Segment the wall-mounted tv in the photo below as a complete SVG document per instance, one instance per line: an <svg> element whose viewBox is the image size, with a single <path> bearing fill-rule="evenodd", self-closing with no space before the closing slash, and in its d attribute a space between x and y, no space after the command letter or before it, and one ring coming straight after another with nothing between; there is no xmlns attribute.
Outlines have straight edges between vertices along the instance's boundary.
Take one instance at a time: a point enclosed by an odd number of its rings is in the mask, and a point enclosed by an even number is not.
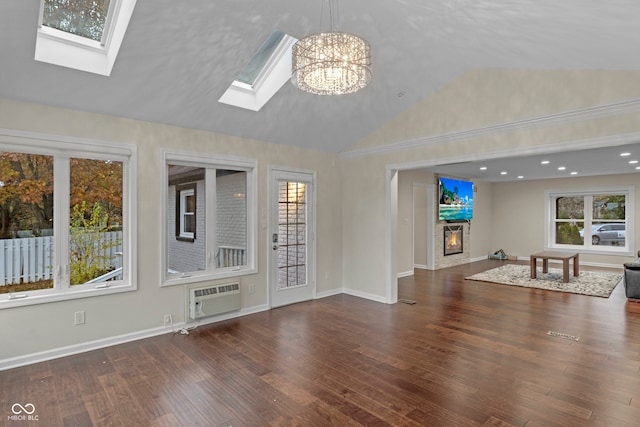
<svg viewBox="0 0 640 427"><path fill-rule="evenodd" d="M439 177L439 220L446 221L467 221L472 219L473 215L473 182L463 180L444 177Z"/></svg>

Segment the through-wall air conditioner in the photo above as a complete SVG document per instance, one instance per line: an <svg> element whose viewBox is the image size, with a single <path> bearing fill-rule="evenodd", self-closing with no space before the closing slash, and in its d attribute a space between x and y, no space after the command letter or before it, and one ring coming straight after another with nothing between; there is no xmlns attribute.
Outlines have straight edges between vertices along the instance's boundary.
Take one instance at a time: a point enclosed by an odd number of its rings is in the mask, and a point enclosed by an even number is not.
<svg viewBox="0 0 640 427"><path fill-rule="evenodd" d="M197 319L237 310L241 309L240 290L239 282L232 282L228 283L187 288L187 296L189 315L190 319Z"/></svg>

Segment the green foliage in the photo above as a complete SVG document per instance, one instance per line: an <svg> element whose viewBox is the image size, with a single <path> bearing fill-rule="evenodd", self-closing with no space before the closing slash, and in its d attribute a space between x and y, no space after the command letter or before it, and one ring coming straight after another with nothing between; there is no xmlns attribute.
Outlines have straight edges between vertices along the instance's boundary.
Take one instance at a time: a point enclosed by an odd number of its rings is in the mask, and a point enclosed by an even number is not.
<svg viewBox="0 0 640 427"><path fill-rule="evenodd" d="M620 220L625 219L625 195L608 195L606 196L595 196L593 202L593 212L592 214L594 218L606 220Z"/></svg>
<svg viewBox="0 0 640 427"><path fill-rule="evenodd" d="M556 238L556 243L560 244L564 244L583 245L583 241L579 233L580 228L576 225L574 225L567 223L561 223L557 225Z"/></svg>
<svg viewBox="0 0 640 427"><path fill-rule="evenodd" d="M43 14L43 24L50 27L91 39L97 41L101 41L110 1L108 0L45 0Z"/></svg>
<svg viewBox="0 0 640 427"><path fill-rule="evenodd" d="M105 254L105 250L117 245L117 242L104 240L104 235L108 230L108 215L102 213L102 208L100 204L96 203L90 206L84 201L73 206L70 221L70 284L75 285L85 283L107 272L113 268L110 264L111 258Z"/></svg>

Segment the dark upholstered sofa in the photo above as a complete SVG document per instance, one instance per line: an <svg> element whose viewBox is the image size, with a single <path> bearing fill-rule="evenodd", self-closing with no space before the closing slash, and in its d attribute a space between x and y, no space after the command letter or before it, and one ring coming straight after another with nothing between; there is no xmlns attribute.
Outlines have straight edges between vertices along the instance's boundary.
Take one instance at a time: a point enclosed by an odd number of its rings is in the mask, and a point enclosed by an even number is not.
<svg viewBox="0 0 640 427"><path fill-rule="evenodd" d="M640 251L638 251L638 258L634 262L626 263L624 265L624 279L625 293L627 298L640 300Z"/></svg>

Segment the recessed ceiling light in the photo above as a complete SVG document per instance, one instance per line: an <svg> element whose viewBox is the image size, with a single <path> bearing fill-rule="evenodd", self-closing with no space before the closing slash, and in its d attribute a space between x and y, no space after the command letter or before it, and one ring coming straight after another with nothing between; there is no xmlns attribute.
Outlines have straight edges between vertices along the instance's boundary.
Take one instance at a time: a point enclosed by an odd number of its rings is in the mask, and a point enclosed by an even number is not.
<svg viewBox="0 0 640 427"><path fill-rule="evenodd" d="M629 152L624 152L619 155L623 157L627 156L629 156L632 154Z"/></svg>
<svg viewBox="0 0 640 427"><path fill-rule="evenodd" d="M480 166L480 170L485 171L483 170L487 170L487 167L486 166L482 166L481 168Z"/></svg>
<svg viewBox="0 0 640 427"><path fill-rule="evenodd" d="M636 168L636 170L640 170L640 166L636 166L635 170Z"/></svg>
<svg viewBox="0 0 640 427"><path fill-rule="evenodd" d="M631 160L630 159L629 164L637 164L638 162L638 160Z"/></svg>
<svg viewBox="0 0 640 427"><path fill-rule="evenodd" d="M561 166L557 168L559 169L558 170L562 171L567 169L566 168L565 166Z"/></svg>
<svg viewBox="0 0 640 427"><path fill-rule="evenodd" d="M576 175L579 173L577 171L573 171L569 173L572 175Z"/></svg>
<svg viewBox="0 0 640 427"><path fill-rule="evenodd" d="M545 165L550 163L550 161L548 160L544 160L540 162L542 163L540 164Z"/></svg>
<svg viewBox="0 0 640 427"><path fill-rule="evenodd" d="M523 179L525 177L521 175L516 178L520 179Z"/></svg>
<svg viewBox="0 0 640 427"><path fill-rule="evenodd" d="M503 171L499 173L502 175L507 175L507 172L505 171Z"/></svg>

